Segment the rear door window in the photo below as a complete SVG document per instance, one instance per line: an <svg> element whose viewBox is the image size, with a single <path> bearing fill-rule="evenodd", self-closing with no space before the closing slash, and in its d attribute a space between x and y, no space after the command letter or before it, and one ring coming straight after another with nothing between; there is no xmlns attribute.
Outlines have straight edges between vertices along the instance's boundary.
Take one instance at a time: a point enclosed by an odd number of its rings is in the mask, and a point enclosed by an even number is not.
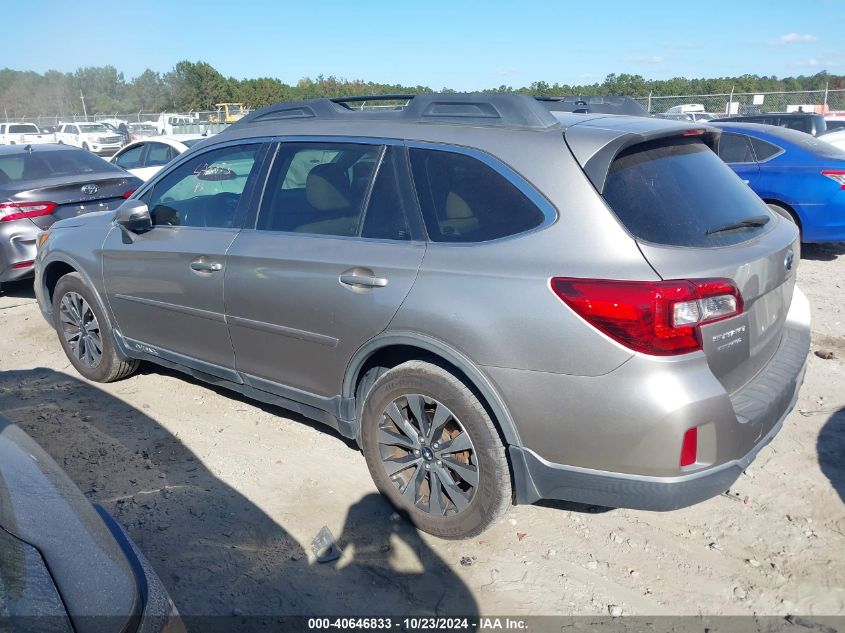
<svg viewBox="0 0 845 633"><path fill-rule="evenodd" d="M436 242L483 242L517 234L534 228L542 224L545 218L543 212L519 189L500 173L474 157L449 151L410 148L410 157L414 182L429 238Z"/></svg>
<svg viewBox="0 0 845 633"><path fill-rule="evenodd" d="M144 149L144 145L139 145L124 152L113 161L113 163L125 169L131 169L141 167L141 155Z"/></svg>
<svg viewBox="0 0 845 633"><path fill-rule="evenodd" d="M763 162L772 158L783 151L781 147L754 137L748 137L754 151L757 161Z"/></svg>
<svg viewBox="0 0 845 633"><path fill-rule="evenodd" d="M707 145L697 139L670 139L640 144L624 151L613 161L606 180L603 197L622 223L634 237L642 241L671 246L698 247L726 246L746 241L768 230L769 224L726 231L716 230L751 218L772 217L766 206Z"/></svg>
<svg viewBox="0 0 845 633"><path fill-rule="evenodd" d="M725 163L745 163L754 162L754 158L747 138L743 135L727 133L723 133L720 138L718 150L719 156Z"/></svg>

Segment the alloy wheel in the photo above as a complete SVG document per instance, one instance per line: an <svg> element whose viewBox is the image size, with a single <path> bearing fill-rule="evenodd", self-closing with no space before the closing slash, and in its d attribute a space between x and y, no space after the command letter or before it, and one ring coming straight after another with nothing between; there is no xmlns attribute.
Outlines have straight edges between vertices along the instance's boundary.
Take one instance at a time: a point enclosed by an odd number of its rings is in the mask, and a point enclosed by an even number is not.
<svg viewBox="0 0 845 633"><path fill-rule="evenodd" d="M461 512L469 506L479 482L479 472L475 448L469 435L459 420L446 406L434 399L418 394L408 394L398 398L389 404L383 413L378 432L379 451L386 474L405 500L420 510L436 516L450 516Z"/></svg>
<svg viewBox="0 0 845 633"><path fill-rule="evenodd" d="M96 317L87 301L79 294L75 292L68 292L61 298L59 315L60 317L61 333L68 345L73 356L86 367L91 368L97 367L102 359L103 348L100 327Z"/></svg>

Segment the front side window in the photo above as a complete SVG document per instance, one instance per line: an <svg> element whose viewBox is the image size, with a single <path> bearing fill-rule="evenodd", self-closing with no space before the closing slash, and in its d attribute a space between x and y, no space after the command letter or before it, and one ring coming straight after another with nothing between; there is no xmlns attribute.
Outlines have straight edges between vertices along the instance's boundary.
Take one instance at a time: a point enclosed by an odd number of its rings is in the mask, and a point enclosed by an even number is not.
<svg viewBox="0 0 845 633"><path fill-rule="evenodd" d="M718 150L719 157L726 163L745 163L754 162L754 157L751 151L748 141L744 135L728 133L723 133L720 138Z"/></svg>
<svg viewBox="0 0 845 633"><path fill-rule="evenodd" d="M231 228L235 226L236 216L241 197L254 166L260 144L249 144L217 149L195 156L168 174L155 185L148 203L154 226L183 226L217 228Z"/></svg>
<svg viewBox="0 0 845 633"><path fill-rule="evenodd" d="M544 214L526 195L501 174L476 158L462 154L447 151L410 148L410 156L413 178L429 238L436 242L481 242L517 234L539 226L544 220Z"/></svg>
<svg viewBox="0 0 845 633"><path fill-rule="evenodd" d="M127 150L118 156L113 162L117 165L125 169L131 169L140 167L141 155L145 146L140 145Z"/></svg>
<svg viewBox="0 0 845 633"><path fill-rule="evenodd" d="M267 230L351 237L357 235L364 205L382 150L381 146L372 145L335 143L284 143L279 147L268 181L257 226L258 230Z"/></svg>

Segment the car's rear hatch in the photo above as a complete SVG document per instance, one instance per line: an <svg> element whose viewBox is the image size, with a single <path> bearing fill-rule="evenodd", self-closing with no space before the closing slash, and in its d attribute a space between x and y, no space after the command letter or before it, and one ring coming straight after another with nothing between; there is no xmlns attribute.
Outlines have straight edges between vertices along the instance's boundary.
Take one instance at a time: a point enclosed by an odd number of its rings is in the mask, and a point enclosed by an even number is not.
<svg viewBox="0 0 845 633"><path fill-rule="evenodd" d="M616 217L637 242L646 260L664 280L728 279L738 288L745 309L740 314L700 326L701 344L711 370L729 393L736 393L762 369L778 349L792 297L799 254L798 231L793 224L775 214L710 150L718 141L718 131L666 121L615 117L611 119L594 119L569 127L565 134L568 145Z"/></svg>

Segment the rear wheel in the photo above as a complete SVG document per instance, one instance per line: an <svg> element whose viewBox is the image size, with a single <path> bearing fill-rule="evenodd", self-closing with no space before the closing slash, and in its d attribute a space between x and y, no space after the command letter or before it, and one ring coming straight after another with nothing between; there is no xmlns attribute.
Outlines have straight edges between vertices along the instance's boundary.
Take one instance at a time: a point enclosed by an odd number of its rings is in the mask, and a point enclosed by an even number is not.
<svg viewBox="0 0 845 633"><path fill-rule="evenodd" d="M379 490L420 529L443 538L468 538L479 534L503 516L512 504L512 486L504 445L492 420L478 399L462 381L445 369L427 362L410 361L389 370L378 379L369 392L363 409L361 443L370 472Z"/></svg>
<svg viewBox="0 0 845 633"><path fill-rule="evenodd" d="M98 382L109 382L127 377L137 369L139 361L135 360L123 361L116 355L111 329L105 316L100 309L91 291L86 285L78 273L70 273L61 278L57 284L53 296L53 318L60 342L68 358L79 373L86 378Z"/></svg>
<svg viewBox="0 0 845 633"><path fill-rule="evenodd" d="M766 204L771 211L780 215L788 220L797 226L801 235L802 232L801 226L796 216L791 210L782 205L771 202Z"/></svg>

